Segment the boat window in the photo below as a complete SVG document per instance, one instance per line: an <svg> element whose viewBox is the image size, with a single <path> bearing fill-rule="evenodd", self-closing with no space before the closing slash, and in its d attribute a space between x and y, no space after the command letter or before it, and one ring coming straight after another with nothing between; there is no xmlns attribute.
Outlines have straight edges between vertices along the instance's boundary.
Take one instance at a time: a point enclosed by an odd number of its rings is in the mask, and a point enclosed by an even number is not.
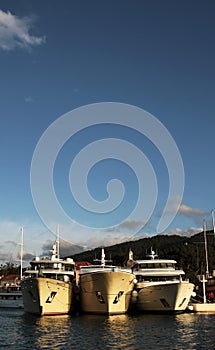
<svg viewBox="0 0 215 350"><path fill-rule="evenodd" d="M96 296L99 302L103 304L105 303L104 299L101 292L100 291L96 291Z"/></svg>
<svg viewBox="0 0 215 350"><path fill-rule="evenodd" d="M40 264L37 266L37 270L38 269L42 268L41 269L49 270L54 268L54 264L52 263L46 263L44 264Z"/></svg>
<svg viewBox="0 0 215 350"><path fill-rule="evenodd" d="M140 282L159 282L174 281L178 281L180 280L180 276L145 276L140 275L136 276L136 277L139 283Z"/></svg>
<svg viewBox="0 0 215 350"><path fill-rule="evenodd" d="M161 268L166 268L167 266L167 264L165 263L161 263Z"/></svg>
<svg viewBox="0 0 215 350"><path fill-rule="evenodd" d="M74 266L72 265L65 265L65 271L74 271Z"/></svg>
<svg viewBox="0 0 215 350"><path fill-rule="evenodd" d="M165 298L161 298L160 300L164 307L166 308L170 308L170 306L166 299Z"/></svg>
<svg viewBox="0 0 215 350"><path fill-rule="evenodd" d="M173 268L175 266L171 263L167 263L167 268Z"/></svg>
<svg viewBox="0 0 215 350"><path fill-rule="evenodd" d="M141 265L140 267L143 269L146 269L148 264L144 263L142 264Z"/></svg>

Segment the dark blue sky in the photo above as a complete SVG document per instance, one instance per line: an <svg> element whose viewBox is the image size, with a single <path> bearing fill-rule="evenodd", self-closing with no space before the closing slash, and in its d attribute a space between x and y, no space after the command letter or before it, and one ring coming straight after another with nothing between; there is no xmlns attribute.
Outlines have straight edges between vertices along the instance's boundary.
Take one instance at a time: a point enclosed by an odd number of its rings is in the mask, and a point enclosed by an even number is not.
<svg viewBox="0 0 215 350"><path fill-rule="evenodd" d="M30 168L33 152L40 137L49 125L65 113L83 105L101 102L119 102L133 105L141 108L155 116L170 132L180 151L183 163L185 176L185 188L181 208L176 218L166 232L190 233L190 229L200 227L204 216L214 208L214 141L215 119L214 115L215 71L215 1L68 1L7 1L1 0L0 5L0 107L1 124L0 135L1 144L0 153L1 165L0 182L1 196L0 235L10 234L12 240L19 226L23 224L33 240L34 232L42 232L44 228L33 203L30 185ZM127 132L95 129L91 134L75 139L71 145L73 151L90 142L99 135L103 137L119 137L135 139L135 144L142 149L152 164L157 177L159 194L157 204L149 225L145 232L153 234L158 216L164 205L168 192L168 173L159 153L149 142ZM130 203L122 207L125 214L137 196L134 192L137 187L134 176L128 171L128 178L123 164L116 166L113 160L112 165L98 167L97 176L94 169L89 178L89 188L95 196L102 196L101 184L113 174L117 176L122 174L127 190L125 199ZM71 152L66 147L59 159L59 166L54 176L57 193L62 204L71 215L75 212L66 181L71 159ZM88 242L87 234L83 229L81 242ZM96 232L95 242L102 240L103 235ZM69 240L74 240L65 230L62 234ZM90 220L84 212L83 222ZM77 214L80 221L82 213Z"/></svg>

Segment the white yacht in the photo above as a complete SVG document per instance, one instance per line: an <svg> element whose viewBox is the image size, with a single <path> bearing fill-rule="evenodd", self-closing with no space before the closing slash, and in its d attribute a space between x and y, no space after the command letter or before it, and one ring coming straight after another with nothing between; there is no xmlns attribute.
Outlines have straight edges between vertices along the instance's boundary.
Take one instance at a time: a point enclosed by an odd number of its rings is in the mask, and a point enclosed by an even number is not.
<svg viewBox="0 0 215 350"><path fill-rule="evenodd" d="M96 314L105 314L109 315L116 314L123 314L127 312L130 304L132 289L133 291L135 276L131 273L131 269L123 269L123 268L111 265L106 265L104 249L102 249L101 263L99 265L81 266L77 274L77 277L79 281L80 291L80 303L82 312Z"/></svg>
<svg viewBox="0 0 215 350"><path fill-rule="evenodd" d="M50 257L45 257L41 258L37 257L31 261L30 266L24 273L24 276L21 282L22 293L23 297L24 311L35 314L42 315L48 315L67 314L71 312L72 306L72 283L75 273L75 264L73 260L69 258L65 259L61 259L59 255L59 240L57 240L53 245L52 253Z"/></svg>
<svg viewBox="0 0 215 350"><path fill-rule="evenodd" d="M182 312L186 310L194 289L194 285L185 279L185 272L180 269L176 269L176 261L167 259L159 259L153 250L151 250L151 254L147 255L145 260L136 260L133 264L131 268L136 277L137 282L132 295L132 305L137 310L147 312Z"/></svg>

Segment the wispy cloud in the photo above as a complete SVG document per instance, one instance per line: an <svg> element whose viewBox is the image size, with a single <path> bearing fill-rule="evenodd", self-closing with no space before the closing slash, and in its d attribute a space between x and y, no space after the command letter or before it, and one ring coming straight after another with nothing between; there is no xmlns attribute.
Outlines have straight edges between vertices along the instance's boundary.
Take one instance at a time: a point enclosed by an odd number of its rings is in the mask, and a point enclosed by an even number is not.
<svg viewBox="0 0 215 350"><path fill-rule="evenodd" d="M184 204L182 204L179 209L179 213L185 216L190 217L203 217L209 214L209 212L201 210L197 208L192 208Z"/></svg>
<svg viewBox="0 0 215 350"><path fill-rule="evenodd" d="M69 225L64 225L60 222L60 256L68 256L77 253L81 250L90 249L103 246L108 246L142 238L154 236L153 231L150 227L151 223L149 221L146 226L150 233L148 235L145 230L135 235L133 235L137 227L144 225L144 221L138 220L126 220L121 224L114 227L102 230L98 229L92 229L85 227L80 227ZM1 241L0 250L0 260L5 261L14 261L19 264L21 234L20 227L24 225L24 261L26 266L33 256L49 255L53 242L56 238L54 231L57 226L57 223L53 223L53 232L50 231L40 223L27 220L24 220L21 226L19 222L7 221L0 221L0 237ZM199 218L199 223L194 227L185 228L185 229L176 228L164 233L170 235L174 235L174 234L188 237L200 232L202 230L201 221L202 217L207 213L205 211L198 209L189 207L183 204L181 205L179 213L189 217L194 221L195 218Z"/></svg>
<svg viewBox="0 0 215 350"><path fill-rule="evenodd" d="M85 241L85 243L89 250L97 247L101 247L110 246L137 239L137 237L130 237L129 239L128 235L122 234L109 234L101 236L102 235L98 233L96 236L96 234ZM138 239L140 238L139 236Z"/></svg>
<svg viewBox="0 0 215 350"><path fill-rule="evenodd" d="M178 206L178 198L177 197L173 198L172 198L170 202L170 209L167 211L161 214L160 212L158 215L159 218L162 215L171 215L176 209L179 216L180 215L181 215L190 219L196 224L200 224L200 222L202 222L204 217L209 215L210 212L197 208L193 208L183 203L180 204L180 206Z"/></svg>
<svg viewBox="0 0 215 350"><path fill-rule="evenodd" d="M118 225L105 229L105 232L121 232L128 233L130 234L138 229L142 228L143 227L147 224L148 227L150 223L148 222L146 223L145 221L137 220L125 220L125 221Z"/></svg>
<svg viewBox="0 0 215 350"><path fill-rule="evenodd" d="M81 246L75 245L62 239L60 239L60 246L59 244L60 252L60 256L67 256L75 254L83 251L85 249ZM47 240L42 246L42 255L49 256L51 252L53 245L53 240Z"/></svg>
<svg viewBox="0 0 215 350"><path fill-rule="evenodd" d="M25 102L28 103L32 103L34 101L32 97L30 96L28 96L24 98Z"/></svg>
<svg viewBox="0 0 215 350"><path fill-rule="evenodd" d="M8 221L0 221L0 237L1 241L0 252L0 261L15 262L16 262L17 258L17 253L20 248L19 247L20 237L18 241L18 235L17 235L20 229L16 222Z"/></svg>
<svg viewBox="0 0 215 350"><path fill-rule="evenodd" d="M6 220L2 220L4 221L0 221L0 238L1 242L0 249L0 261L8 261L16 263L20 262L21 235L21 224L18 222ZM32 257L36 255L35 252L31 253L34 249L38 251L40 247L38 237L38 232L41 232L41 225L35 225L35 223L26 221L26 230L24 229L24 260L29 261ZM37 248L37 244L39 245ZM28 252L25 251L28 250Z"/></svg>
<svg viewBox="0 0 215 350"><path fill-rule="evenodd" d="M4 244L9 244L15 247L17 247L17 244L19 243L9 240L4 242L6 243Z"/></svg>
<svg viewBox="0 0 215 350"><path fill-rule="evenodd" d="M30 49L31 47L40 45L45 43L45 36L40 37L38 36L31 35L30 32L32 30L34 21L32 17L23 17L21 18L14 15L9 12L4 12L0 9L0 49L7 51L10 51L19 48Z"/></svg>
<svg viewBox="0 0 215 350"><path fill-rule="evenodd" d="M202 231L202 228L201 227L197 228L195 227L191 227L187 229L183 229L177 228L173 229L168 232L168 235L176 235L189 237L194 235Z"/></svg>

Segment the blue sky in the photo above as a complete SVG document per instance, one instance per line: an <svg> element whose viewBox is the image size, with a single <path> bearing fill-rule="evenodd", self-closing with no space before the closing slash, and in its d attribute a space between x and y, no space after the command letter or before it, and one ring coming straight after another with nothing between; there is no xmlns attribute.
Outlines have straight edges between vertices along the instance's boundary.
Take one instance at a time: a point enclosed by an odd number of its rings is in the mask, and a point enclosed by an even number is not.
<svg viewBox="0 0 215 350"><path fill-rule="evenodd" d="M210 221L210 213L214 206L214 143L215 121L214 113L215 73L215 5L214 1L157 1L71 1L67 0L59 1L8 1L0 0L0 115L1 119L0 138L1 142L0 153L1 165L0 180L1 198L0 225L0 258L8 260L20 239L20 227L24 225L25 253L40 254L45 243L54 238L55 226L59 224L62 237L67 241L91 247L119 242L132 237L137 227L144 226L138 237L145 234L152 235L157 233L156 228L168 195L169 185L168 167L158 148L148 139L136 131L126 128L121 114L121 125L104 124L104 119L101 114L103 124L86 128L67 140L57 156L53 171L53 185L58 200L71 221L59 222L50 212L48 222L40 217L31 194L30 173L32 158L39 139L48 128L63 115L80 107L97 103L111 102L130 105L148 112L168 130L178 148L183 164L185 178L183 195L176 215L169 226L165 228L164 233L189 235L199 231L204 218ZM134 170L122 161L110 157L90 169L87 185L92 197L99 202L107 199L107 183L112 179L120 179L124 185L124 198L117 210L112 210L108 213L94 213L82 209L72 196L69 180L70 168L75 156L85 147L95 141L108 138L126 140L138 147L153 167L158 190L156 203L150 219L146 220L144 214L150 202L155 183L149 187L151 176L144 178L146 191L143 206L143 215L129 219L129 215L138 198L138 177ZM49 202L43 180L45 165L38 168L38 186L44 190L42 200ZM83 187L77 175L74 189L81 191ZM117 201L122 193L113 190L113 199ZM44 217L52 207L48 205L43 208ZM157 130L157 139L163 144L166 143ZM176 198L171 198L172 208L176 205ZM108 146L108 150L113 154L116 148ZM49 163L49 154L45 153L46 159ZM141 163L137 159L136 164L141 167ZM146 171L144 162L142 169Z"/></svg>

